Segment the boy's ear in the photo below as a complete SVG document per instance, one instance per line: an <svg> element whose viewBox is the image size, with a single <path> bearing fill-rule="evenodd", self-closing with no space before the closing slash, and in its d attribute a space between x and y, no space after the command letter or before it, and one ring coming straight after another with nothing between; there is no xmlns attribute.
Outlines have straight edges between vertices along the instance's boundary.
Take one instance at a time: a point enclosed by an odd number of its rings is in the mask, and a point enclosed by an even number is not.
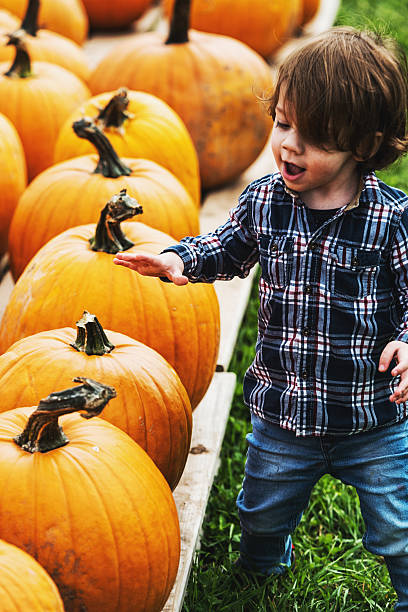
<svg viewBox="0 0 408 612"><path fill-rule="evenodd" d="M375 156L380 147L382 143L384 134L380 131L376 131L374 135L370 134L365 137L358 148L357 153L354 157L355 161L360 162L364 162L371 158Z"/></svg>

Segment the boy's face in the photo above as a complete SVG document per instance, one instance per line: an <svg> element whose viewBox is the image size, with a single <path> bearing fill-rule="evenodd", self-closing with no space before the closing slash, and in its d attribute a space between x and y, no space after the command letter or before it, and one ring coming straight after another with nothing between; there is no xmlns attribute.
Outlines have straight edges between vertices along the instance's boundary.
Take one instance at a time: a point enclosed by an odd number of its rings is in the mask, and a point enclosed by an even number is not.
<svg viewBox="0 0 408 612"><path fill-rule="evenodd" d="M328 151L305 141L297 130L296 124L285 108L284 91L281 90L276 111L276 115L272 132L272 151L277 165L286 185L290 189L299 193L306 204L315 208L332 208L339 207L347 203L356 193L359 180L356 161L350 152L335 150Z"/></svg>

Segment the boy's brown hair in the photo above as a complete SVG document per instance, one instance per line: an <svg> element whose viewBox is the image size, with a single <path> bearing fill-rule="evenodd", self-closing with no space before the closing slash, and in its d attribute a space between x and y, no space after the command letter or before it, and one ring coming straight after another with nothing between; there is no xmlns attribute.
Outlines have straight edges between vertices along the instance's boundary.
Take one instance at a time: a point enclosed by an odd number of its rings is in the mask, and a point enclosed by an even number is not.
<svg viewBox="0 0 408 612"><path fill-rule="evenodd" d="M274 119L280 92L284 91L285 111L295 123L301 135L306 141L327 149L333 148L344 151L351 151L363 169L372 170L385 168L408 150L407 125L408 85L407 57L394 41L371 32L359 31L349 27L335 27L309 41L289 56L280 67L276 86L272 97L268 100L270 113Z"/></svg>

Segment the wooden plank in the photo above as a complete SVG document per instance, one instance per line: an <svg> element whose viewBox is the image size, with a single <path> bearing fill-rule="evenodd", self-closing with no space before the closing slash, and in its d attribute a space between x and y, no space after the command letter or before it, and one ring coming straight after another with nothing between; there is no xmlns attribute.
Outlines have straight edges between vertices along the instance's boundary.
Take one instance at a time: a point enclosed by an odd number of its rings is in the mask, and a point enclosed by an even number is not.
<svg viewBox="0 0 408 612"><path fill-rule="evenodd" d="M181 609L195 551L199 543L199 535L214 477L218 468L219 455L235 387L236 377L234 373L216 373L205 396L193 413L193 429L191 449L183 475L174 492L174 497L179 515L181 534L181 555L177 578L163 611L168 612L175 612Z"/></svg>

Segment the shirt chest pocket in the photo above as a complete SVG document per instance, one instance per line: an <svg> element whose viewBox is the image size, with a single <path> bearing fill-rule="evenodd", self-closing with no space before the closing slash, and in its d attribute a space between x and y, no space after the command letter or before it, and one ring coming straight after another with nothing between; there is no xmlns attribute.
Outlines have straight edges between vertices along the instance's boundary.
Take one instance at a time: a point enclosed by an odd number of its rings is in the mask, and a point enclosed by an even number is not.
<svg viewBox="0 0 408 612"><path fill-rule="evenodd" d="M330 253L331 270L330 279L330 287L332 295L345 299L350 299L354 300L364 298L373 294L380 269L381 252L377 250L367 250L337 245Z"/></svg>
<svg viewBox="0 0 408 612"><path fill-rule="evenodd" d="M262 273L262 278L269 284L276 288L284 288L289 284L290 280L292 267L294 242L293 238L279 236L268 236L260 235L260 250L259 261Z"/></svg>

